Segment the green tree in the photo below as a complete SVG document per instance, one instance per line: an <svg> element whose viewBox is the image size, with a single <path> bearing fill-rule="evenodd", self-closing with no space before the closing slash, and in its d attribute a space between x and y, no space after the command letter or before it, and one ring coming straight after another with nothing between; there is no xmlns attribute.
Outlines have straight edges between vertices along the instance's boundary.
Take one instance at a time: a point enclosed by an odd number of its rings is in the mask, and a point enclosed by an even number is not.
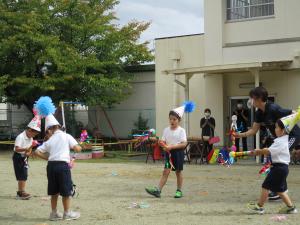
<svg viewBox="0 0 300 225"><path fill-rule="evenodd" d="M151 61L153 57L147 47L147 42L139 43L140 34L148 28L149 23L142 23L134 21L122 26L117 25L117 19L113 10L118 3L118 0L92 0L88 1L70 0L0 0L0 94L5 96L6 101L18 105L25 104L29 109L40 95L50 95L56 103L61 100L81 101L91 105L110 106L121 101L129 94L131 75L124 70L126 66L139 64Z"/></svg>

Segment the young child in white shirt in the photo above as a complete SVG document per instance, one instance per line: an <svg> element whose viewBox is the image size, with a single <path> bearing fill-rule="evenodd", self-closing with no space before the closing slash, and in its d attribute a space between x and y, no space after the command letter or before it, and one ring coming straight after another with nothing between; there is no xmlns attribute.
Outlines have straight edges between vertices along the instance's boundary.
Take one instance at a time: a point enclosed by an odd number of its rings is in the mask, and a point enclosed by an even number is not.
<svg viewBox="0 0 300 225"><path fill-rule="evenodd" d="M30 155L33 138L34 137L38 134L40 130L39 131L37 127L30 128L31 125L29 124L27 129L17 136L14 146L14 153L12 158L14 167L15 175L18 182L18 189L16 199L26 200L30 198L31 196L30 194L25 192L26 183L28 176L28 156Z"/></svg>
<svg viewBox="0 0 300 225"><path fill-rule="evenodd" d="M59 124L52 114L46 117L46 128L49 129L52 134L50 138L40 146L39 146L35 152L36 155L44 159L48 160L47 170L48 186L48 193L51 197L51 207L52 211L50 214L50 220L58 220L62 219L69 220L77 219L81 216L79 212L70 211L70 207L73 185L71 176L71 172L68 164L70 163L70 148L77 152L81 151L81 148L77 141L70 135L62 131ZM59 194L62 196L62 200L64 211L63 215L57 211L57 203ZM47 153L47 156L44 155Z"/></svg>
<svg viewBox="0 0 300 225"><path fill-rule="evenodd" d="M147 193L156 197L159 198L161 197L161 192L167 181L169 175L171 171L175 171L177 179L177 189L175 193L175 198L179 198L183 197L182 191L183 177L182 173L183 169L184 159L184 149L187 144L187 138L185 130L179 125L184 112L192 112L194 109L194 103L188 102L187 104L178 108L174 109L169 112L169 127L164 129L162 137L162 141L165 142L165 146L163 148L164 151L166 151L165 158L165 164L163 172L158 187L150 187L145 189Z"/></svg>
<svg viewBox="0 0 300 225"><path fill-rule="evenodd" d="M292 202L287 193L287 184L286 180L289 172L288 166L290 162L289 143L289 138L285 130L284 125L281 120L277 120L275 127L275 132L277 137L272 145L268 148L261 149L257 149L254 151L254 155L262 155L266 154L271 155L272 161L271 169L269 173L265 179L262 185L262 189L260 197L258 203L249 203L248 208L260 214L264 214L264 203L267 201L269 192L270 191L277 193L282 199L286 206L279 210L279 213L288 214L297 213L297 210L295 206Z"/></svg>

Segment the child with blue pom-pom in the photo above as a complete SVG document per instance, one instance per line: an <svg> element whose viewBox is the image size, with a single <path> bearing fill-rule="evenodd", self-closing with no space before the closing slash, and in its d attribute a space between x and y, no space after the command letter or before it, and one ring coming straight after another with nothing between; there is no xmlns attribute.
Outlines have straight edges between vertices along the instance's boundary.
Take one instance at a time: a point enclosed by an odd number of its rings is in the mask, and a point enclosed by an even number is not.
<svg viewBox="0 0 300 225"><path fill-rule="evenodd" d="M160 198L162 189L166 183L169 175L171 171L175 171L177 179L177 189L174 198L180 198L183 196L182 191L183 177L182 173L183 169L184 157L184 149L187 144L187 138L185 129L179 125L185 111L186 112L193 112L195 108L195 104L192 102L185 102L182 106L172 110L169 113L169 127L164 129L162 138L163 144L163 148L166 153L165 156L165 164L162 176L159 183L158 187L151 187L145 189L147 193L154 196Z"/></svg>
<svg viewBox="0 0 300 225"><path fill-rule="evenodd" d="M70 148L77 152L81 151L81 148L77 141L70 135L62 131L59 123L53 115L55 111L55 107L50 98L46 96L42 97L36 102L35 107L37 109L40 116L45 117L45 129L51 133L51 135L48 140L38 147L34 154L39 157L48 160L47 170L48 186L48 193L51 197L51 211L49 219L52 220L62 220L60 219L71 220L77 219L81 216L79 212L75 212L70 210L72 191L73 193L73 184L71 176L71 172L69 167L70 159ZM64 214L59 213L57 210L57 203L59 195L61 195L64 210Z"/></svg>

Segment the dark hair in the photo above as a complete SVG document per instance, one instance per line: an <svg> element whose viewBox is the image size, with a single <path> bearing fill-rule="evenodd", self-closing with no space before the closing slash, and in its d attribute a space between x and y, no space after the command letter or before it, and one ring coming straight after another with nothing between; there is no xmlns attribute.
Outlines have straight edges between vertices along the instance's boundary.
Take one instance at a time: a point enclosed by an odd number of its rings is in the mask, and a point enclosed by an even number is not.
<svg viewBox="0 0 300 225"><path fill-rule="evenodd" d="M211 113L211 110L208 108L207 108L203 111L206 113L207 112Z"/></svg>
<svg viewBox="0 0 300 225"><path fill-rule="evenodd" d="M40 132L32 128L28 127L26 128L28 131L35 132L39 133Z"/></svg>
<svg viewBox="0 0 300 225"><path fill-rule="evenodd" d="M242 100L238 100L237 103L238 104L243 104L243 101Z"/></svg>
<svg viewBox="0 0 300 225"><path fill-rule="evenodd" d="M283 123L279 118L276 122L276 124L277 124L279 128L284 129L285 129L285 127Z"/></svg>
<svg viewBox="0 0 300 225"><path fill-rule="evenodd" d="M169 117L171 116L175 116L179 121L181 120L180 116L174 111L172 109L169 113Z"/></svg>
<svg viewBox="0 0 300 225"><path fill-rule="evenodd" d="M250 97L253 98L260 99L264 102L267 102L268 98L268 94L267 90L263 87L257 87L253 89L252 89L249 94Z"/></svg>

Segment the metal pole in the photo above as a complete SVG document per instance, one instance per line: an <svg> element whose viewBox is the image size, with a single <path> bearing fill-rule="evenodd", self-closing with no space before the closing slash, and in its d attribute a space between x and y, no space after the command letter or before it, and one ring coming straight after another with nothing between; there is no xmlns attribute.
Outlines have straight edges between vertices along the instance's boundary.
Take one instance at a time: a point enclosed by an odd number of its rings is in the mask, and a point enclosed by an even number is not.
<svg viewBox="0 0 300 225"><path fill-rule="evenodd" d="M257 69L253 71L255 79L255 87L258 87L259 85L259 81L260 79L259 74L259 70ZM260 132L259 130L256 134L256 148L259 148L260 146ZM256 163L259 163L260 161L260 156L256 156Z"/></svg>
<svg viewBox="0 0 300 225"><path fill-rule="evenodd" d="M62 118L63 126L65 130L65 133L67 131L65 121L64 108L64 102L61 101L60 104L61 104Z"/></svg>

